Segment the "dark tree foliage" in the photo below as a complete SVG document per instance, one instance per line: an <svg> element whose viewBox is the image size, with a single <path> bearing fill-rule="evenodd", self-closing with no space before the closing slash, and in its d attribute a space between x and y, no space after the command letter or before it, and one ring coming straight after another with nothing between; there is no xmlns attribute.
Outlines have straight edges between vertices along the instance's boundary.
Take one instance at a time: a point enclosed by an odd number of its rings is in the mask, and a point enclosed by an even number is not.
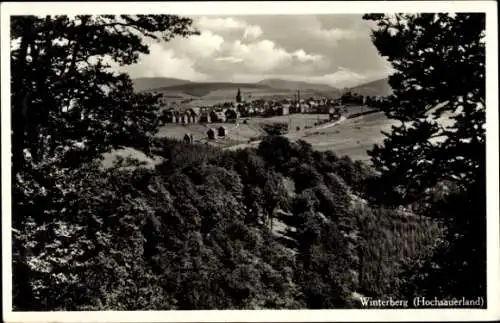
<svg viewBox="0 0 500 323"><path fill-rule="evenodd" d="M260 142L258 149L258 154L267 162L274 166L279 167L283 165L289 161L292 157L292 146L289 140L284 137L280 136L269 136Z"/></svg>
<svg viewBox="0 0 500 323"><path fill-rule="evenodd" d="M446 224L447 229L443 238L439 240L434 253L429 259L415 263L408 264L405 272L402 276L401 294L410 298L420 295L442 298L458 297L458 295L471 299L475 299L480 296L486 297L486 240L484 235L486 224L486 204L484 199L486 186L484 181L478 182L470 187L469 191L452 195L432 205L430 212L439 213Z"/></svg>
<svg viewBox="0 0 500 323"><path fill-rule="evenodd" d="M192 19L169 15L101 15L97 16L81 15L74 18L63 16L12 16L11 21L11 75L13 175L31 163L37 164L51 160L65 166L73 166L79 162L90 160L113 147L124 145L142 145L148 136L156 132L158 125L158 95L133 93L132 84L127 74L115 74L107 68L112 61L122 66L136 63L140 54L148 54L149 50L144 37L166 41L176 36L188 36L198 33L191 27Z"/></svg>
<svg viewBox="0 0 500 323"><path fill-rule="evenodd" d="M367 103L364 101L366 100L365 97L357 93L354 93L350 91L347 92L342 94L340 100L343 105L351 105L349 104L362 105L363 103Z"/></svg>
<svg viewBox="0 0 500 323"><path fill-rule="evenodd" d="M265 123L261 124L261 127L265 132L268 136L280 136L287 133L288 131L288 124L286 123L275 122L273 123Z"/></svg>
<svg viewBox="0 0 500 323"><path fill-rule="evenodd" d="M380 235L370 240L370 231L383 232L392 226L390 221L377 226L379 218L371 220L374 227L350 225L348 220L356 216L350 209L349 187L341 177L332 172L340 160L330 153L316 155L307 145L289 143L290 152L300 163L313 160L309 170L319 175L300 192L284 185L286 176L267 163L257 150L225 152L203 145L186 145L180 140L154 139L150 150L166 159L153 170L141 167L125 168L119 164L108 170L102 169L99 164L83 165L77 169L53 174L54 187L49 195L32 190L29 197L18 209L36 219L17 223L16 242L25 248L15 248L14 260L16 292L14 302L16 309L55 310L119 310L313 308L340 308L351 307L350 293L359 289L356 278L359 265L356 261L355 245L345 236L358 230L364 234L370 247L363 256L363 286L373 295L383 289L376 276L396 277L396 268L390 262L381 269L376 265L381 259L373 255L382 254L379 244ZM420 242L408 234L394 237L382 246L385 251L409 243L418 251ZM286 225L287 244L280 240L275 227L275 220ZM300 181L292 169L285 170L292 182ZM419 235L428 230L426 225L414 231ZM324 174L318 171L320 166L331 171ZM395 261L403 258L394 252Z"/></svg>
<svg viewBox="0 0 500 323"><path fill-rule="evenodd" d="M345 240L341 238L341 235L337 227L333 222L324 220L313 213L303 215L307 218L300 228L297 233L297 238L299 242L299 252L298 259L301 265L299 272L299 282L307 302L307 307L313 309L336 308L345 308L349 306L349 301L350 281L347 261Z"/></svg>
<svg viewBox="0 0 500 323"><path fill-rule="evenodd" d="M126 65L137 62L139 55L150 53L143 37L166 41L176 36L188 36L198 33L191 26L191 19L168 15L102 15L97 16L81 15L72 18L65 16L11 16L11 79L13 227L15 231L13 247L14 260L14 289L23 291L13 297L18 308L57 308L72 298L79 298L73 294L65 294L65 290L53 297L42 292L46 290L54 293L60 280L54 277L57 273L42 279L51 284L52 289L48 289L46 284L36 285L38 273L55 267L49 263L38 263L31 258L42 250L31 247L34 243L52 239L36 238L45 236L51 237L78 232L80 226L72 222L69 202L85 188L67 179L80 173L78 167L99 157L104 152L123 146L131 146L146 150L149 145L149 139L158 129L158 96L150 94L138 94L133 92L132 83L128 75L113 73L109 68L111 63ZM64 246L71 243L63 237ZM84 243L75 238L75 245ZM53 250L46 246L49 255ZM55 244L55 250L62 250Z"/></svg>
<svg viewBox="0 0 500 323"><path fill-rule="evenodd" d="M382 56L386 56L396 72L388 79L394 92L381 106L388 116L400 120L402 125L393 128L382 145L377 145L370 153L374 165L381 175L370 184L368 190L382 203L395 205L410 204L419 208L419 212L443 219L448 232L433 258L414 267L406 290L416 294L442 297L449 296L485 296L485 235L486 231L485 192L486 161L485 138L485 48L484 39L485 15L477 13L429 14L364 15L365 19L374 21L377 25L372 35L373 42ZM439 190L451 192L436 201L428 203ZM444 126L439 118L447 115L451 121L451 126ZM472 276L474 281L474 288L468 283Z"/></svg>
<svg viewBox="0 0 500 323"><path fill-rule="evenodd" d="M419 199L425 190L444 179L452 180L465 187L484 175L485 148L485 51L484 44L485 14L398 14L389 16L365 15L365 19L374 20L377 26L372 35L373 41L381 55L387 58L396 72L388 79L394 93L381 105L388 117L400 120L403 125L394 127L383 144L375 146L370 153L374 165L382 174L383 181L391 195L387 200L396 203L407 203ZM451 115L452 126L446 127L437 118Z"/></svg>

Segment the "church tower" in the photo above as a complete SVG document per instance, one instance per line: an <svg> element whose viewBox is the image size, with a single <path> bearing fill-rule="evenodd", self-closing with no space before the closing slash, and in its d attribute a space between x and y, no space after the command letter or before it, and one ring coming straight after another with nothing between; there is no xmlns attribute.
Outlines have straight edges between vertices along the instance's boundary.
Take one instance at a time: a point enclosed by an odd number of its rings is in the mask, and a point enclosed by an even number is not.
<svg viewBox="0 0 500 323"><path fill-rule="evenodd" d="M242 98L240 88L238 88L236 96L236 103L240 103L242 102Z"/></svg>

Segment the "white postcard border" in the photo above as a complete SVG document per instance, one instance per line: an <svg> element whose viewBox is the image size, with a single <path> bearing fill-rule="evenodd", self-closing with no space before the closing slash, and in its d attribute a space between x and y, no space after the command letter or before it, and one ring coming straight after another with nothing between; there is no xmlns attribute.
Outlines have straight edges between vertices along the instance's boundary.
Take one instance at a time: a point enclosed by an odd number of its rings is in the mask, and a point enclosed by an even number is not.
<svg viewBox="0 0 500 323"><path fill-rule="evenodd" d="M277 2L205 2L20 2L1 3L1 73L2 95L1 99L2 145L2 204L3 318L5 322L266 322L277 321L288 322L311 321L409 321L414 320L423 321L500 320L500 307L493 304L500 304L499 273L499 232L498 127L498 21L496 1L369 1ZM487 300L489 305L487 310L472 309L400 310L256 310L235 311L231 310L217 311L153 311L117 312L113 311L99 312L12 312L11 302L12 298L11 254L10 135L10 65L9 16L17 14L72 14L133 13L167 13L191 16L197 15L282 14L337 14L383 12L486 12L486 93L487 119L486 123L487 169Z"/></svg>

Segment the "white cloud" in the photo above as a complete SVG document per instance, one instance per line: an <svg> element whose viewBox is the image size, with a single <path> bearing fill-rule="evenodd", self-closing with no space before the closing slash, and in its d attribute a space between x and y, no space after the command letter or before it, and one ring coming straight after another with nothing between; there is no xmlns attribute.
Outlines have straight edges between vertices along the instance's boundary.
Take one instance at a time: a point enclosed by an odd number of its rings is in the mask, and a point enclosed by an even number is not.
<svg viewBox="0 0 500 323"><path fill-rule="evenodd" d="M142 56L137 64L119 69L126 70L132 78L141 77L171 77L192 80L203 80L207 78L207 76L195 70L193 66L194 62L186 57L177 57L172 49L166 49L158 44L152 44L150 47L150 54Z"/></svg>
<svg viewBox="0 0 500 323"><path fill-rule="evenodd" d="M242 32L242 37L245 39L255 39L263 34L261 27L257 25L253 25L241 20L230 17L225 18L201 17L196 23L198 27L202 30L210 31L220 33L225 33L229 32L238 31Z"/></svg>
<svg viewBox="0 0 500 323"><path fill-rule="evenodd" d="M207 16L194 18L194 24L201 31L200 35L187 38L176 38L167 43L148 43L151 47L151 54L143 57L138 64L125 68L134 76L160 76L184 78L194 80L236 80L256 81L269 77L328 84L340 87L358 84L387 76L387 67L370 41L369 30L360 17L344 18L344 23L338 23L338 17L322 17L322 21L313 16L298 15L288 17L276 16L244 17L246 16L222 17ZM341 46L336 46L340 41L352 39L357 41L344 41Z"/></svg>
<svg viewBox="0 0 500 323"><path fill-rule="evenodd" d="M290 54L283 49L277 48L274 42L267 40L262 40L254 43L244 44L238 40L233 43L233 44L230 50L230 56L237 58L242 59L246 67L256 72L266 71L274 68L280 64L285 62L290 58Z"/></svg>
<svg viewBox="0 0 500 323"><path fill-rule="evenodd" d="M185 55L191 57L199 57L204 58L213 56L216 52L220 50L224 42L224 38L219 35L207 30L208 31L202 31L200 35L189 37L191 38L179 38L174 40L169 44L168 48L175 48L176 52L180 54Z"/></svg>
<svg viewBox="0 0 500 323"><path fill-rule="evenodd" d="M233 63L239 63L243 61L243 58L238 58L230 56L226 56L224 57L219 57L214 60L219 61Z"/></svg>
<svg viewBox="0 0 500 323"><path fill-rule="evenodd" d="M257 73L269 72L272 70L279 68L285 68L292 65L295 61L297 64L309 62L318 62L322 59L321 55L306 53L302 48L293 52L289 52L284 49L279 47L274 42L264 39L259 41L247 44L241 42L240 40L234 41L228 49L228 54L227 56L232 58L223 60L234 62L241 62L243 69Z"/></svg>
<svg viewBox="0 0 500 323"><path fill-rule="evenodd" d="M306 53L303 49L301 49L292 53L292 56L296 58L300 61L302 62L313 61L318 61L322 59L323 58L322 55L310 54Z"/></svg>
<svg viewBox="0 0 500 323"><path fill-rule="evenodd" d="M337 42L341 40L349 39L353 39L359 37L360 35L359 33L351 30L340 29L340 28L323 29L319 28L321 29L312 29L311 32L312 35L330 42Z"/></svg>
<svg viewBox="0 0 500 323"><path fill-rule="evenodd" d="M201 17L197 22L198 27L203 30L220 31L228 30L243 29L247 28L247 23L243 21L232 18L233 17L223 18Z"/></svg>
<svg viewBox="0 0 500 323"><path fill-rule="evenodd" d="M262 35L263 31L262 30L259 26L255 25L251 26L246 27L245 32L244 30L243 38L248 39L255 39Z"/></svg>

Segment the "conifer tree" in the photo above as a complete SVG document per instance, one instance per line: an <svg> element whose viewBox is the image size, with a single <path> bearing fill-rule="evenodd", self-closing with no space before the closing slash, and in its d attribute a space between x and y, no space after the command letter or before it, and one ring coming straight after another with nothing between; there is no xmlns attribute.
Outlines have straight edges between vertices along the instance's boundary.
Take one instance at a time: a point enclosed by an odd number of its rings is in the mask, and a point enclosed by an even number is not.
<svg viewBox="0 0 500 323"><path fill-rule="evenodd" d="M177 36L183 37L199 33L192 26L192 19L169 15L81 15L73 16L11 16L11 104L12 126L12 180L13 272L14 302L17 309L56 308L66 301L66 297L72 298L68 285L75 286L79 284L68 279L71 275L71 264L80 263L75 254L65 255L74 247L79 250L87 266L94 255L83 247L80 229L92 231L92 225L79 226L78 215L72 209L74 202L82 193L76 179L82 173L87 179L97 176L94 168L86 163L100 157L102 153L125 145L147 150L150 138L158 129L159 95L135 93L129 75L110 70L112 61L122 66L137 63L140 54L149 54L145 39L168 41ZM60 267L63 279L57 280L45 271L44 253L51 261L48 266ZM43 283L36 285L38 277ZM50 294L58 292L58 297ZM72 248L69 241L74 241ZM67 228L61 231L58 227Z"/></svg>
<svg viewBox="0 0 500 323"><path fill-rule="evenodd" d="M378 27L372 33L373 42L381 55L388 59L395 71L388 79L394 93L380 105L388 117L401 121L401 125L393 127L383 144L375 146L370 152L374 165L382 174L382 178L390 192L386 200L398 203L407 203L418 199L425 190L442 180L451 180L464 188L479 177L484 176L485 150L485 52L483 39L485 26L485 14L427 14L365 15L364 19L375 21ZM443 125L442 118L449 118L452 126Z"/></svg>
<svg viewBox="0 0 500 323"><path fill-rule="evenodd" d="M28 164L51 160L62 164L78 162L94 158L104 151L123 145L143 145L147 135L154 133L159 125L158 119L159 95L134 93L129 75L112 72L109 68L112 61L120 65L129 65L137 62L140 54L149 54L145 39L169 41L176 36L187 36L198 33L191 26L193 20L172 15L80 15L73 18L66 16L14 16L11 20L11 77L13 174Z"/></svg>
<svg viewBox="0 0 500 323"><path fill-rule="evenodd" d="M389 15L375 14L365 15L364 19L375 21L377 26L372 35L373 42L381 55L387 58L396 72L388 79L394 93L380 105L388 117L400 120L401 126L394 126L382 145L377 145L370 152L373 163L381 175L377 183L377 192L388 193L382 197L382 203L397 205L413 203L420 207L420 212L430 216L439 217L446 225L446 233L435 249L434 256L422 263L414 263L405 281L404 296L455 297L471 297L486 296L486 236L485 137L485 47L483 38L485 31L485 15L477 13L441 14L403 14ZM452 192L438 198L436 193L444 193L443 185ZM442 117L447 115L452 125L443 125Z"/></svg>

